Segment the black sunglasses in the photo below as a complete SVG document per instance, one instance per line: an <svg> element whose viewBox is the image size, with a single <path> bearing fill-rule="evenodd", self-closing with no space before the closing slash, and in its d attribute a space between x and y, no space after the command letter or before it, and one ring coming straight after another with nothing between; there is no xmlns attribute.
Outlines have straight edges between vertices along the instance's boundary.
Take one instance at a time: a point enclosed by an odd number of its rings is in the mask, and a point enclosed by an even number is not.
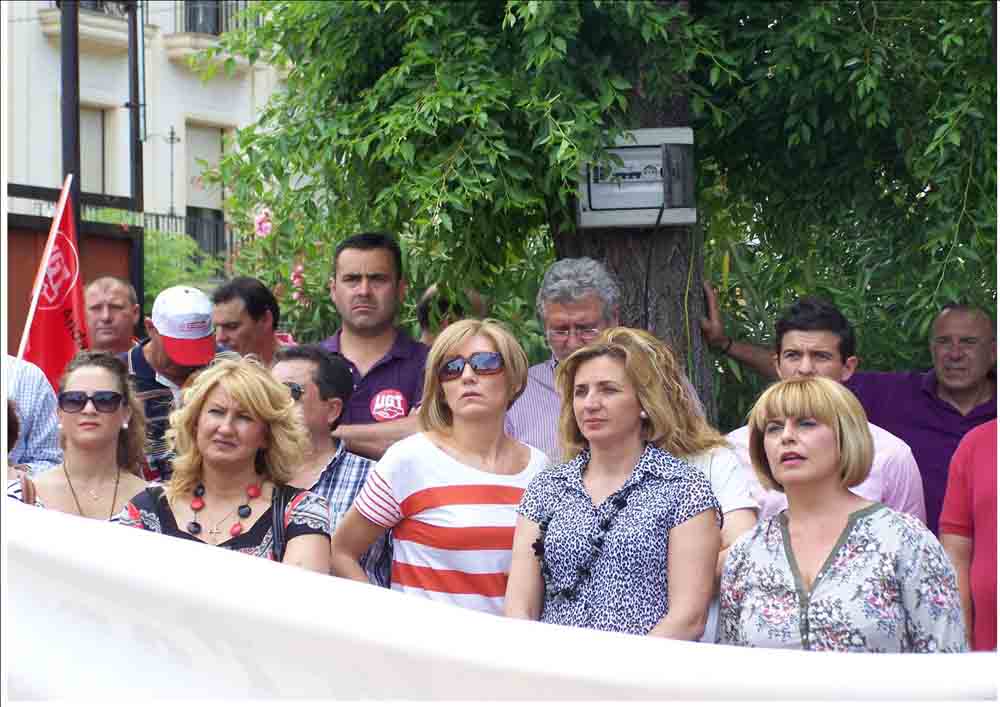
<svg viewBox="0 0 1000 707"><path fill-rule="evenodd" d="M58 406L65 413L79 413L86 407L88 401L93 402L94 408L100 413L112 413L121 407L124 398L121 393L113 391L96 391L92 396L82 391L65 391L58 394Z"/></svg>
<svg viewBox="0 0 1000 707"><path fill-rule="evenodd" d="M299 401L304 393L304 388L300 384L293 382L285 382L284 385L288 386L293 401Z"/></svg>
<svg viewBox="0 0 1000 707"><path fill-rule="evenodd" d="M494 375L504 371L504 361L502 355L497 352L475 352L467 358L457 356L445 361L439 372L439 378L442 382L456 379L462 376L467 363L477 375Z"/></svg>

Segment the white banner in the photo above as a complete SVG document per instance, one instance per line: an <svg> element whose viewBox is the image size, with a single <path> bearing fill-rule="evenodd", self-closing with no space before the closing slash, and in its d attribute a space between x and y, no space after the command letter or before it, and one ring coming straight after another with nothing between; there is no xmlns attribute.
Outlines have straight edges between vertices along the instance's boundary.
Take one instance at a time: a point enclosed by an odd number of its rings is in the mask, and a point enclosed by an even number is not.
<svg viewBox="0 0 1000 707"><path fill-rule="evenodd" d="M908 699L913 700L997 699L996 654L936 655L827 654L738 648L637 637L504 619L279 565L203 545L29 507L8 499L3 512L7 538L6 655L9 699L144 700L159 698L237 699L304 698L320 699L609 700L721 699L726 700Z"/></svg>

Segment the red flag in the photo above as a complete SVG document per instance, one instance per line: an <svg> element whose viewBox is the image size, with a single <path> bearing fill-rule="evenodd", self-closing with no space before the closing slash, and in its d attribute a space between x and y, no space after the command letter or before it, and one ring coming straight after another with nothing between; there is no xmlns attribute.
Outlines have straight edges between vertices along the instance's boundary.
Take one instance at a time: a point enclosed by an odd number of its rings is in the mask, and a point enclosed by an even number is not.
<svg viewBox="0 0 1000 707"><path fill-rule="evenodd" d="M78 244L72 208L68 208L70 184L73 178L71 173L66 178L32 290L32 298L17 357L33 363L42 369L54 389L58 390L58 382L67 364L78 350L88 347Z"/></svg>

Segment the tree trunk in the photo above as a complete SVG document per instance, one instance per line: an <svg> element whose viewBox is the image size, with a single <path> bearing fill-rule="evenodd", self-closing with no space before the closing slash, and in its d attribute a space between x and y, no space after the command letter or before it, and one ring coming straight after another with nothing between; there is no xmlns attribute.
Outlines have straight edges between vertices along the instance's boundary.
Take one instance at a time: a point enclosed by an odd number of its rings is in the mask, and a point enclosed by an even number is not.
<svg viewBox="0 0 1000 707"><path fill-rule="evenodd" d="M710 355L700 333L698 320L706 313L701 283L703 278L703 235L700 227L659 226L661 227L589 229L577 229L568 232L552 231L557 258L589 256L603 263L620 280L623 296L621 323L626 326L646 329L671 346L698 393L710 421L717 420ZM633 99L633 124L638 128L690 126L689 102L685 95L664 101L662 97L639 96ZM641 76L634 84L641 87Z"/></svg>

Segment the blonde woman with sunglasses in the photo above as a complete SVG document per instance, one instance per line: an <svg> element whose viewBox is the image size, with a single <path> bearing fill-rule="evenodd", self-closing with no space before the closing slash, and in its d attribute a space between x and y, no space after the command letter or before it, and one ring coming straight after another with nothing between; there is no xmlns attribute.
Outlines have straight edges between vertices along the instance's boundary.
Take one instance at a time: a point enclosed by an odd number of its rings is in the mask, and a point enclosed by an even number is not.
<svg viewBox="0 0 1000 707"><path fill-rule="evenodd" d="M517 505L529 481L548 463L543 452L514 440L504 431L504 414L525 387L528 363L526 355L511 334L497 320L460 320L447 328L437 337L428 357L419 419L422 431L393 445L375 466L352 507L338 527L333 540L333 568L336 575L360 581L368 581L358 559L379 535L390 528L393 542L391 586L394 590L485 612L501 615L510 563Z"/></svg>
<svg viewBox="0 0 1000 707"><path fill-rule="evenodd" d="M108 353L84 351L76 355L67 366L60 383L57 397L60 440L63 451L63 462L34 478L19 479L8 484L8 496L39 506L93 519L109 520L127 500L143 490L146 485L140 474L145 432L145 417L129 382L127 370L123 362Z"/></svg>

